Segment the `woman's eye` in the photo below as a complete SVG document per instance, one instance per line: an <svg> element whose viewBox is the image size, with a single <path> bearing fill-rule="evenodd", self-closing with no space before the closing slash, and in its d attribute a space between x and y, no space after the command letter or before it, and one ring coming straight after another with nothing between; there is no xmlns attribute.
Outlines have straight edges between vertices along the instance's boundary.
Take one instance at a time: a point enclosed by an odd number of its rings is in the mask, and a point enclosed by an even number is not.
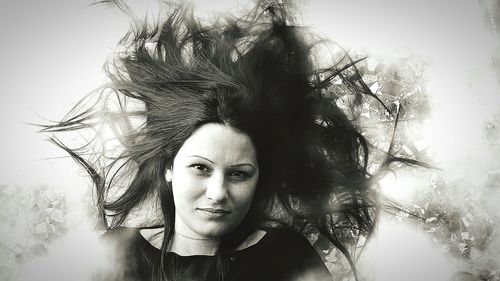
<svg viewBox="0 0 500 281"><path fill-rule="evenodd" d="M248 173L243 171L233 171L229 173L232 178L240 179L244 179L248 177Z"/></svg>
<svg viewBox="0 0 500 281"><path fill-rule="evenodd" d="M192 164L194 165L189 166L197 172L201 173L205 173L209 172L209 168L205 165L201 164Z"/></svg>

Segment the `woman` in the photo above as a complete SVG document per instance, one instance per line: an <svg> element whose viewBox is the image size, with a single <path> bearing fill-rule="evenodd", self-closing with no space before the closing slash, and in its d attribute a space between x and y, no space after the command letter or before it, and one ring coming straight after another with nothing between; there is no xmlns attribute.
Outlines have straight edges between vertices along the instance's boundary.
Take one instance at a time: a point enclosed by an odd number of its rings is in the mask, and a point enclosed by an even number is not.
<svg viewBox="0 0 500 281"><path fill-rule="evenodd" d="M326 237L352 262L344 244L342 229L352 229L355 235L371 234L377 207L367 172L368 148L365 140L336 103L336 90L341 85L359 101L362 94L371 95L348 55L332 67L316 70L312 57L320 41L302 28L294 26L286 8L278 4L259 4L256 9L239 19L221 18L211 24L200 24L187 6L175 7L162 24L151 26L137 24L121 43L125 50L109 62L106 69L111 81L112 94L101 94L102 108L83 100L61 123L47 127L46 132L94 130L96 139L103 135L95 124L104 120L119 141L122 149L118 156L107 157L108 145L103 146L103 153L96 153L96 146L85 145L79 148L70 148L54 137L54 142L63 148L88 171L96 187L98 205L103 222L108 230L102 237L115 245L113 270L100 272L96 277L105 280L331 280L330 274L315 251L300 233L312 227ZM154 197L161 207L161 222L135 228L122 227L128 215ZM127 12L127 7L117 2Z"/></svg>

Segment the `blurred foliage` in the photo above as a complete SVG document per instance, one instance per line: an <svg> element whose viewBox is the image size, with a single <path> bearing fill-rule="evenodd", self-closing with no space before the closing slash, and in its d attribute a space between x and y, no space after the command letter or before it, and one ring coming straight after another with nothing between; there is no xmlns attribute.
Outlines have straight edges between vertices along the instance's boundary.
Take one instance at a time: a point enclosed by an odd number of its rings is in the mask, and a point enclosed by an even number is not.
<svg viewBox="0 0 500 281"><path fill-rule="evenodd" d="M476 188L470 188L465 181L455 181L446 183L437 172L432 179L430 188L415 198L411 212L421 214L424 220L419 221L418 228L432 235L432 239L442 252L448 253L457 263L461 264L464 271L470 275L471 280L480 280L489 281L500 280L500 268L495 259L497 254L490 247L493 240L498 239L494 224L495 218L487 212L483 202L488 200L482 192ZM486 188L498 187L500 175L500 171L492 173ZM457 190L466 190L465 199L460 201L460 205L455 202Z"/></svg>
<svg viewBox="0 0 500 281"><path fill-rule="evenodd" d="M55 190L45 186L40 186L32 188L14 186L0 185L0 199L2 203L2 210L0 217L2 244L2 257L0 267L0 279L5 280L12 280L20 266L35 257L43 255L47 253L51 243L62 237L68 230L65 218L67 211L67 206L63 191Z"/></svg>

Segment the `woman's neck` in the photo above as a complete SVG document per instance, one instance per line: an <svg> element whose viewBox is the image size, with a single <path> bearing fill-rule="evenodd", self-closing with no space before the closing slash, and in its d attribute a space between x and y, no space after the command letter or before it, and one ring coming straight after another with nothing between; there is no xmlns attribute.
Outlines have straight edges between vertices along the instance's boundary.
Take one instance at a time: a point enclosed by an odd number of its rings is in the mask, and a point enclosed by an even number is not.
<svg viewBox="0 0 500 281"><path fill-rule="evenodd" d="M167 250L182 256L203 255L214 255L220 241L214 239L206 240L201 240L191 239L182 236L175 232L173 237ZM141 229L140 234L153 246L158 249L161 249L163 237L163 228L157 228L153 229ZM236 250L241 250L258 243L265 235L267 231L261 230L257 230L249 236L243 243L238 246Z"/></svg>
<svg viewBox="0 0 500 281"><path fill-rule="evenodd" d="M208 239L197 237L192 237L178 232L174 232L172 239L169 244L167 251L175 253L182 256L205 255L209 256L214 255L216 251L219 244L219 239ZM161 248L163 237L163 228L158 228L154 229L141 229L140 232L143 237L153 246L158 249L162 249Z"/></svg>
<svg viewBox="0 0 500 281"><path fill-rule="evenodd" d="M215 254L219 243L219 239L201 239L188 236L178 232L175 232L169 246L169 251L170 251L182 256L203 255L211 256Z"/></svg>

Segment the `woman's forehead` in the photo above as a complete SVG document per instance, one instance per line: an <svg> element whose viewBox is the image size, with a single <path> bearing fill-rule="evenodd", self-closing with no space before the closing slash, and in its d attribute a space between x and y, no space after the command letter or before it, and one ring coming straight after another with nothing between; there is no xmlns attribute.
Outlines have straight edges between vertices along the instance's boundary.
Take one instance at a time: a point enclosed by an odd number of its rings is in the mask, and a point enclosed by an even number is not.
<svg viewBox="0 0 500 281"><path fill-rule="evenodd" d="M257 161L256 154L256 150L250 138L247 134L237 131L231 127L226 125L214 123L208 123L198 128L185 142L179 151L176 157L180 157L185 159L194 158L203 158L216 164L227 165L232 165L246 163L256 165Z"/></svg>

